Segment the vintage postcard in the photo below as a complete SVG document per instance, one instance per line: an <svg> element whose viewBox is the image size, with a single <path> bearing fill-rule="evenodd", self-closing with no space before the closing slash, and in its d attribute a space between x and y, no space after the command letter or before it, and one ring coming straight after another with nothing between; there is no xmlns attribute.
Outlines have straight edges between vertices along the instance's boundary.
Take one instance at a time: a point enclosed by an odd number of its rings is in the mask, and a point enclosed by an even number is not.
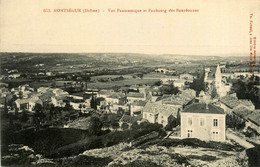
<svg viewBox="0 0 260 167"><path fill-rule="evenodd" d="M258 58L260 33L260 0L166 0L162 1L152 0L0 0L0 104L1 126L1 166L60 166L64 167L77 166L141 167L222 166L251 167L260 166L260 69Z"/></svg>

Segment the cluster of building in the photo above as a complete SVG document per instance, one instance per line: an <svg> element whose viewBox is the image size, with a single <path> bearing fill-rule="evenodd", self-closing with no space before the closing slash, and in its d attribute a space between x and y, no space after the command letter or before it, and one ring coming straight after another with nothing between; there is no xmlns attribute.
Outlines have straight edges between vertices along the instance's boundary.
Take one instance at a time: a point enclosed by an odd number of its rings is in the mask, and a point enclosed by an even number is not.
<svg viewBox="0 0 260 167"><path fill-rule="evenodd" d="M16 95L19 98L14 101L15 108L20 112L24 109L33 112L36 104L44 105L45 104L52 104L57 107L65 107L66 103L70 104L74 110L85 111L92 106L91 102L95 101L97 112L114 113L122 112L124 114L120 122L125 122L129 125L136 121L145 120L151 123L157 123L166 126L179 120L181 129L180 138L198 138L204 140L224 141L226 137L225 133L226 129L226 114L234 114L247 122L246 126L254 129L260 135L260 114L259 110L255 110L255 107L251 101L247 100L238 100L235 94L230 94L231 84L227 82L225 75L222 75L220 66L218 64L214 78L209 77L210 69L206 67L204 81L209 85L205 92L203 90L197 98L195 91L177 84L180 80L192 82L194 78L191 74L182 74L176 78L173 76L162 78L162 83L167 85L172 80L175 86L179 87L179 93L172 95L163 94L161 90L162 85L158 86L135 85L128 87L121 87L119 91L115 91L111 89L106 90L86 89L84 96L78 96L72 95L60 88L41 87L35 90L28 85L23 85L9 91L7 88L2 87L0 90L1 99ZM210 96L214 88L216 91L217 95L214 99ZM62 83L64 87L68 87L67 83ZM164 73L162 69L158 69L158 71Z"/></svg>

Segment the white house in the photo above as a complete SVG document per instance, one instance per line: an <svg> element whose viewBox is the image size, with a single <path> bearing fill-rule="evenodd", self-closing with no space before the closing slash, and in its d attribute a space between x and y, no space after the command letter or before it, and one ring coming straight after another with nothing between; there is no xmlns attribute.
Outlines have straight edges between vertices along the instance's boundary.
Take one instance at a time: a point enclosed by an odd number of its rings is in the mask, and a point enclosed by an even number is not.
<svg viewBox="0 0 260 167"><path fill-rule="evenodd" d="M15 106L16 107L18 111L25 109L32 112L33 111L35 106L37 103L41 105L43 105L41 100L39 98L35 97L34 98L24 99L18 99L14 102Z"/></svg>
<svg viewBox="0 0 260 167"><path fill-rule="evenodd" d="M226 136L225 135L225 116L226 116L224 112L221 108L211 104L199 103L195 103L186 107L181 113L181 137L184 138L197 138L203 140L221 141L225 141Z"/></svg>
<svg viewBox="0 0 260 167"><path fill-rule="evenodd" d="M64 97L51 97L51 103L56 107L65 107L66 103L62 100L64 100Z"/></svg>
<svg viewBox="0 0 260 167"><path fill-rule="evenodd" d="M141 113L142 110L147 102L143 101L137 101L131 104L130 105L130 115L132 116L139 115L137 114Z"/></svg>

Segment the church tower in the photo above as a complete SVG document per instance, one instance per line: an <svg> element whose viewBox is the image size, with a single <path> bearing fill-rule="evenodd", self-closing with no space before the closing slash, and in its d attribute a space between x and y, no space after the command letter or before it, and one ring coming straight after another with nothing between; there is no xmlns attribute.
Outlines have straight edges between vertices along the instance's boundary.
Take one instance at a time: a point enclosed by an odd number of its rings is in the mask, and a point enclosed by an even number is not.
<svg viewBox="0 0 260 167"><path fill-rule="evenodd" d="M217 86L221 86L222 76L221 77L221 72L219 64L218 64L216 69L215 78L215 85Z"/></svg>
<svg viewBox="0 0 260 167"><path fill-rule="evenodd" d="M224 83L222 83L222 77L221 70L219 64L218 64L216 69L215 78L214 85L216 89L217 95L220 97L226 96L227 92L227 89L226 91Z"/></svg>

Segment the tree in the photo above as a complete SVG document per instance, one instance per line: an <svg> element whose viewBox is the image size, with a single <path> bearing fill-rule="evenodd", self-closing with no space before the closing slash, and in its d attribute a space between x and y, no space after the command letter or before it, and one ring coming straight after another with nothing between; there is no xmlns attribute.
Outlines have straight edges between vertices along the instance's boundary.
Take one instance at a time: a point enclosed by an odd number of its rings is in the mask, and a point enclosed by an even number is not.
<svg viewBox="0 0 260 167"><path fill-rule="evenodd" d="M118 122L114 122L113 124L112 122L112 128L117 130L119 127L120 127Z"/></svg>
<svg viewBox="0 0 260 167"><path fill-rule="evenodd" d="M239 117L232 114L227 114L226 117L226 123L227 127L237 129L235 130L240 130L244 128L245 126L245 121L240 118Z"/></svg>
<svg viewBox="0 0 260 167"><path fill-rule="evenodd" d="M161 86L162 85L162 81L161 80L156 82L155 82L153 86Z"/></svg>
<svg viewBox="0 0 260 167"><path fill-rule="evenodd" d="M43 108L41 104L37 103L36 103L34 108L35 112L34 116L37 127L38 130L40 122L42 122L46 116L43 112Z"/></svg>
<svg viewBox="0 0 260 167"><path fill-rule="evenodd" d="M4 106L4 114L7 115L8 114L7 101L5 97Z"/></svg>
<svg viewBox="0 0 260 167"><path fill-rule="evenodd" d="M91 117L89 127L89 131L90 135L99 135L101 133L101 129L103 125L99 118L97 117Z"/></svg>
<svg viewBox="0 0 260 167"><path fill-rule="evenodd" d="M107 121L111 123L117 122L116 118L118 117L114 114L110 114L109 116L108 114Z"/></svg>
<svg viewBox="0 0 260 167"><path fill-rule="evenodd" d="M27 122L29 118L26 110L23 110L22 113L21 122Z"/></svg>
<svg viewBox="0 0 260 167"><path fill-rule="evenodd" d="M36 103L34 108L35 112L42 112L43 108L41 104L37 103Z"/></svg>
<svg viewBox="0 0 260 167"><path fill-rule="evenodd" d="M79 108L82 112L83 105L82 107L82 104L79 104Z"/></svg>
<svg viewBox="0 0 260 167"><path fill-rule="evenodd" d="M179 92L178 87L175 87L172 81L168 84L170 85L165 85L160 88L160 90L162 93L163 94L177 94Z"/></svg>
<svg viewBox="0 0 260 167"><path fill-rule="evenodd" d="M28 76L24 73L23 73L19 76L22 78L26 78Z"/></svg>
<svg viewBox="0 0 260 167"><path fill-rule="evenodd" d="M202 75L198 76L198 78L193 80L193 81L190 86L190 88L195 90L196 92L197 97L202 90L205 91L205 81L204 83L205 72L203 72Z"/></svg>
<svg viewBox="0 0 260 167"><path fill-rule="evenodd" d="M137 122L135 122L131 125L131 129L136 130L140 129L140 127Z"/></svg>
<svg viewBox="0 0 260 167"><path fill-rule="evenodd" d="M53 105L55 104L50 104L50 110L53 111L54 111L55 106Z"/></svg>
<svg viewBox="0 0 260 167"><path fill-rule="evenodd" d="M215 85L213 85L213 88L211 94L211 98L214 99L217 95L217 91Z"/></svg>
<svg viewBox="0 0 260 167"><path fill-rule="evenodd" d="M96 99L96 104L99 105L100 105L100 102L106 100L102 97L100 97Z"/></svg>
<svg viewBox="0 0 260 167"><path fill-rule="evenodd" d="M146 129L147 125L148 127L150 123L148 122L141 122L140 125L141 130L142 129Z"/></svg>
<svg viewBox="0 0 260 167"><path fill-rule="evenodd" d="M177 122L177 126L180 125L181 121L180 112L180 110L178 110L177 115L176 122L177 120L176 124Z"/></svg>
<svg viewBox="0 0 260 167"><path fill-rule="evenodd" d="M255 81L254 85L259 85L260 84L260 80L259 76L255 76Z"/></svg>
<svg viewBox="0 0 260 167"><path fill-rule="evenodd" d="M260 107L259 88L255 87L252 87L251 82L246 83L246 82L239 79L237 83L234 83L232 87L232 91L234 91L237 95L238 99L247 99L251 100L253 104L254 104L256 109L259 109Z"/></svg>
<svg viewBox="0 0 260 167"><path fill-rule="evenodd" d="M90 103L91 108L95 109L96 111L97 107L97 100L95 99L93 95L92 96Z"/></svg>
<svg viewBox="0 0 260 167"><path fill-rule="evenodd" d="M169 122L168 123L165 128L167 130L171 130L177 126L178 124L178 123L177 119L173 119Z"/></svg>
<svg viewBox="0 0 260 167"><path fill-rule="evenodd" d="M68 101L65 105L65 110L67 111L71 111L73 108Z"/></svg>
<svg viewBox="0 0 260 167"><path fill-rule="evenodd" d="M18 109L15 105L15 116L17 119L18 115Z"/></svg>
<svg viewBox="0 0 260 167"><path fill-rule="evenodd" d="M129 128L129 125L128 124L124 122L121 126L122 129L125 130Z"/></svg>

